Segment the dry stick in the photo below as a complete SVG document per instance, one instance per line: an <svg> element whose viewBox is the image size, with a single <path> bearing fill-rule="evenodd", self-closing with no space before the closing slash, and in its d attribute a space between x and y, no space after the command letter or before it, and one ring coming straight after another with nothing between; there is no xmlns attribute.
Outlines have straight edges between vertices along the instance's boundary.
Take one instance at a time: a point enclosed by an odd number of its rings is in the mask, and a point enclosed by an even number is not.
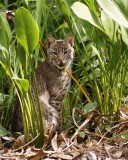
<svg viewBox="0 0 128 160"><path fill-rule="evenodd" d="M77 128L78 126L79 128L79 126L76 121L74 116L76 111L76 108L73 108L72 115L73 122Z"/></svg>
<svg viewBox="0 0 128 160"><path fill-rule="evenodd" d="M67 73L79 87L85 96L89 103L92 103L88 95L87 94L87 93L78 82L66 68L63 69L67 72ZM77 130L73 136L72 135L71 141L73 141L74 137L75 139L81 129L87 124L90 119L91 119L92 115L91 115L87 118L89 119L86 119L83 123Z"/></svg>
<svg viewBox="0 0 128 160"><path fill-rule="evenodd" d="M111 158L110 154L107 148L105 147L104 146L106 153L107 153L109 158Z"/></svg>
<svg viewBox="0 0 128 160"><path fill-rule="evenodd" d="M89 103L92 103L87 93L87 91L85 91L79 83L73 76L65 67L64 69L67 73L73 80L79 87L83 93Z"/></svg>
<svg viewBox="0 0 128 160"><path fill-rule="evenodd" d="M87 119L83 122L81 126L79 126L79 127L74 134L71 139L72 142L77 136L84 126L89 122L92 117L93 113L92 115L89 115Z"/></svg>
<svg viewBox="0 0 128 160"><path fill-rule="evenodd" d="M67 142L66 138L65 138L63 133L61 134L67 146L69 146L69 141Z"/></svg>
<svg viewBox="0 0 128 160"><path fill-rule="evenodd" d="M104 138L107 133L109 133L110 130L111 132L111 130L120 126L120 124L117 124L117 125L109 129L108 130L101 138L97 144L98 146L100 144L103 138Z"/></svg>
<svg viewBox="0 0 128 160"><path fill-rule="evenodd" d="M73 141L72 143L62 150L62 152L63 152L71 147L74 143Z"/></svg>
<svg viewBox="0 0 128 160"><path fill-rule="evenodd" d="M82 88L82 86L78 83L78 81L72 76L72 74L65 68L64 69L67 73L74 81L77 84L85 96L89 103L92 103L88 95L87 95L87 92ZM91 119L92 115L89 116L88 119L86 119L80 127L78 127L77 131L75 132L75 134L72 136L71 141L73 141L73 139L75 139L79 132L88 122ZM77 127L78 125L76 125L76 123L75 124ZM75 122L75 121L74 121Z"/></svg>
<svg viewBox="0 0 128 160"><path fill-rule="evenodd" d="M112 137L107 140L108 139L104 140L107 142L111 140L111 141L119 136L123 135L122 134L121 132L120 134L118 134ZM124 133L124 134L128 134L126 133L128 132ZM123 122L123 124L124 124L124 123Z"/></svg>
<svg viewBox="0 0 128 160"><path fill-rule="evenodd" d="M84 130L84 134L85 133L89 135L92 135L93 137L97 137L96 136L101 138L103 136L96 133L93 133L86 130ZM110 138L105 137L103 138L107 141L111 139Z"/></svg>
<svg viewBox="0 0 128 160"><path fill-rule="evenodd" d="M119 134L114 136L110 138L103 137L106 139L105 142L109 142L110 140L110 142L115 140L112 139L118 138L117 137L122 135L122 133ZM126 133L128 132L124 133L124 134L128 134Z"/></svg>
<svg viewBox="0 0 128 160"><path fill-rule="evenodd" d="M39 44L46 50L47 49L45 45L39 40L38 39Z"/></svg>
<svg viewBox="0 0 128 160"><path fill-rule="evenodd" d="M64 140L66 145L68 146L66 147L62 150L63 152L69 148L75 143L73 141L70 145L69 142L70 142L68 138L68 143L67 141L62 132L62 136Z"/></svg>
<svg viewBox="0 0 128 160"><path fill-rule="evenodd" d="M29 142L22 146L17 149L13 150L13 152L15 152L21 149L22 149L30 144L36 140L40 134L40 132L36 137Z"/></svg>
<svg viewBox="0 0 128 160"><path fill-rule="evenodd" d="M120 125L122 125L128 122L127 120L125 121L124 121L114 126L107 131L102 137L98 143L98 146L107 133L109 133L109 131L111 131L113 129L120 127ZM113 138L114 137L110 138L113 139Z"/></svg>

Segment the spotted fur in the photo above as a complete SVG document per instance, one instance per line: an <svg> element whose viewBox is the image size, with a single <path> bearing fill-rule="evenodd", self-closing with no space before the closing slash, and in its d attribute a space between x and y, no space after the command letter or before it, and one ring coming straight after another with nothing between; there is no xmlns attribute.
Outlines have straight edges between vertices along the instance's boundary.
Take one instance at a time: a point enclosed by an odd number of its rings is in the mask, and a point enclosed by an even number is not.
<svg viewBox="0 0 128 160"><path fill-rule="evenodd" d="M57 130L61 128L62 124L62 113L63 99L64 99L67 92L67 88L68 88L70 82L70 78L64 70L64 68L70 69L71 68L71 64L73 60L73 54L74 50L73 47L74 41L73 36L69 35L63 40L56 40L54 37L50 36L46 37L47 51L48 56L47 58L43 63L39 65L35 71L36 78L38 89L40 100L40 101L42 108L42 112L44 120L44 125L45 129L46 129L53 124ZM31 83L31 88L32 94L37 105L36 91L35 93L35 91L33 78L32 76Z"/></svg>

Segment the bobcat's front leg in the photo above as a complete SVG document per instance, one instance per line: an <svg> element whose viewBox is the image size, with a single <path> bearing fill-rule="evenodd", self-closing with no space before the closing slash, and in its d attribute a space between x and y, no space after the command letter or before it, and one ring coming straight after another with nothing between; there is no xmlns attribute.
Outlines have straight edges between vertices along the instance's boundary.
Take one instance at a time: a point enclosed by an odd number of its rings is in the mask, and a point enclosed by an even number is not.
<svg viewBox="0 0 128 160"><path fill-rule="evenodd" d="M50 98L49 103L52 107L52 109L53 107L58 116L56 118L57 122L56 129L58 132L61 131L62 127L62 121L63 123L62 118L62 112L63 108L62 105L62 101L58 100L57 101L57 97L56 99L55 97L51 99Z"/></svg>
<svg viewBox="0 0 128 160"><path fill-rule="evenodd" d="M59 115L58 114L55 108L49 104L48 97L47 99L46 93L45 95L41 95L40 98L40 100L42 108L42 112L44 121L44 126L46 130L48 128L52 125L56 126L54 127L56 128L58 124L57 120Z"/></svg>

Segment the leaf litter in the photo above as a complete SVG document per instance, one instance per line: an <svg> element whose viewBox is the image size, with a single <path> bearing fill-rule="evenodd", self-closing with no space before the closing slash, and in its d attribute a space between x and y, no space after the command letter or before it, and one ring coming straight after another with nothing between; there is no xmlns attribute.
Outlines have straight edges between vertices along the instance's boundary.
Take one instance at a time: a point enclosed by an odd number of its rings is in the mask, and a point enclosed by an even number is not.
<svg viewBox="0 0 128 160"><path fill-rule="evenodd" d="M120 111L120 120L116 124L114 120L110 121L107 117L97 112L92 112L86 113L78 109L73 111L72 119L73 117L73 125L70 129L65 130L59 134L55 133L53 128L47 132L46 140L42 148L38 149L34 146L33 142L39 135L31 140L28 144L24 144L24 135L20 135L17 139L10 137L4 136L0 138L0 160L36 160L40 159L45 160L98 160L128 160L128 116L127 112L122 109ZM80 115L82 119L77 122L75 119L75 114ZM10 148L5 145L8 142L12 143L13 140L13 144Z"/></svg>

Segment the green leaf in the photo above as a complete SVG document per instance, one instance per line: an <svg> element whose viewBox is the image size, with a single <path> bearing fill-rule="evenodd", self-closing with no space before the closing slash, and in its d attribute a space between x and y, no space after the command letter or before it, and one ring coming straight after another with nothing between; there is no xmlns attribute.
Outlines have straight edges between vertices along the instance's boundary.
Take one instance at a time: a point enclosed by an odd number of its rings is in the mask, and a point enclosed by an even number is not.
<svg viewBox="0 0 128 160"><path fill-rule="evenodd" d="M16 36L16 37L18 41L23 47L25 51L28 55L31 54L32 54L33 50L34 50L38 43L39 35L39 29L33 18L31 14L27 9L23 8L20 8L16 10L14 21Z"/></svg>
<svg viewBox="0 0 128 160"><path fill-rule="evenodd" d="M0 68L0 79L2 79L6 74L6 73L3 67L1 65ZM0 64L1 64L1 63L0 62Z"/></svg>
<svg viewBox="0 0 128 160"><path fill-rule="evenodd" d="M120 6L115 5L117 4L115 3L111 0L96 0L104 11L113 19L118 23L121 25L123 25L123 26L128 28L128 22L124 15L121 11L119 7Z"/></svg>
<svg viewBox="0 0 128 160"><path fill-rule="evenodd" d="M109 36L110 40L115 41L113 42L117 41L116 33L119 26L119 24L114 21L108 14L105 14L107 13L102 10L101 13L101 20L104 28L106 32Z"/></svg>
<svg viewBox="0 0 128 160"><path fill-rule="evenodd" d="M96 16L97 18L99 15L99 13L96 6L97 4L96 5L95 0L90 0L92 1L88 0L84 0L87 5L88 5L90 9Z"/></svg>
<svg viewBox="0 0 128 160"><path fill-rule="evenodd" d="M23 67L24 73L27 73L27 66L28 68L27 58L24 48L19 44L18 43L17 49L18 53L17 51L18 57Z"/></svg>
<svg viewBox="0 0 128 160"><path fill-rule="evenodd" d="M39 26L41 25L42 17L42 14L45 19L46 17L46 7L45 0L39 0L37 1L36 2L36 14L37 14L35 18ZM42 27L43 26L41 26L41 27Z"/></svg>
<svg viewBox="0 0 128 160"><path fill-rule="evenodd" d="M2 126L0 123L0 137L4 136L8 134L8 131L3 127Z"/></svg>
<svg viewBox="0 0 128 160"><path fill-rule="evenodd" d="M81 131L80 131L78 135L79 135L80 138L84 139L86 135L85 132Z"/></svg>
<svg viewBox="0 0 128 160"><path fill-rule="evenodd" d="M67 3L67 1L63 0L57 0L58 5L62 12L65 17L66 21L67 21L70 28L72 28L72 23L71 22L72 16L69 5L71 1Z"/></svg>
<svg viewBox="0 0 128 160"><path fill-rule="evenodd" d="M101 26L98 20L94 14L90 12L89 8L84 4L80 2L75 2L71 7L71 8L73 11L78 17L87 21L96 27L100 28L101 30Z"/></svg>
<svg viewBox="0 0 128 160"><path fill-rule="evenodd" d="M123 133L121 136L122 138L128 141L128 134L127 133Z"/></svg>
<svg viewBox="0 0 128 160"><path fill-rule="evenodd" d="M11 34L11 30L7 20L6 21L6 17L1 13L0 14L0 44L6 48L7 50L9 48L9 44L11 40L12 35Z"/></svg>
<svg viewBox="0 0 128 160"><path fill-rule="evenodd" d="M114 1L119 7L126 17L128 18L128 1L126 0L114 0Z"/></svg>
<svg viewBox="0 0 128 160"><path fill-rule="evenodd" d="M17 84L19 88L22 92L27 92L29 88L29 81L26 79L21 79L16 76L18 75L14 75L12 78L12 79L17 81Z"/></svg>
<svg viewBox="0 0 128 160"><path fill-rule="evenodd" d="M121 27L121 31L122 39L127 46L128 44L128 35L124 27L122 25Z"/></svg>
<svg viewBox="0 0 128 160"><path fill-rule="evenodd" d="M21 84L21 86L23 90L23 91L27 92L29 88L29 81L26 79L20 79L19 81L18 79L20 86Z"/></svg>
<svg viewBox="0 0 128 160"><path fill-rule="evenodd" d="M108 35L109 35L110 39L114 38L113 37L114 31L114 23L113 19L109 16L107 15L109 14L105 14L107 13L102 10L101 13L101 20L104 28Z"/></svg>
<svg viewBox="0 0 128 160"><path fill-rule="evenodd" d="M25 0L26 4L27 6L28 4L28 0Z"/></svg>
<svg viewBox="0 0 128 160"><path fill-rule="evenodd" d="M10 96L2 93L0 93L0 105L1 107L4 103L4 107L8 105L10 103L8 103Z"/></svg>
<svg viewBox="0 0 128 160"><path fill-rule="evenodd" d="M84 111L89 112L94 111L97 107L97 103L95 102L93 103L87 103L84 108Z"/></svg>
<svg viewBox="0 0 128 160"><path fill-rule="evenodd" d="M6 73L10 78L12 74L12 72L10 68L9 54L8 50L4 47L0 45L0 63L3 68L6 72Z"/></svg>

